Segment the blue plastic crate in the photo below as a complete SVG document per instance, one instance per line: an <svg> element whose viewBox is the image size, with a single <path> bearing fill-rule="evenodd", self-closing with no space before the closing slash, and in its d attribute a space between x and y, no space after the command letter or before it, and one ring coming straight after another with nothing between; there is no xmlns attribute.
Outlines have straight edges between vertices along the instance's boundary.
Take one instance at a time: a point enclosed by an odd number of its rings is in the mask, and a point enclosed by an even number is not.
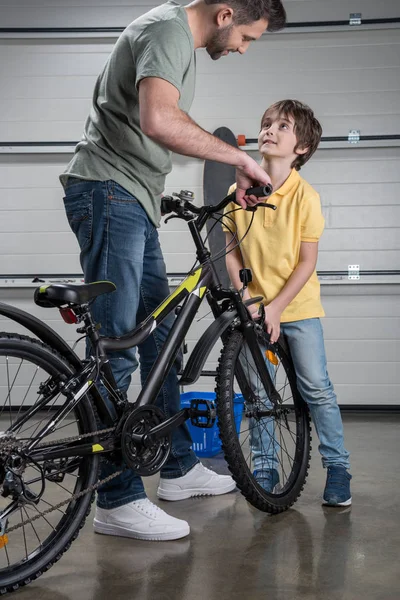
<svg viewBox="0 0 400 600"><path fill-rule="evenodd" d="M193 450L198 457L210 457L214 456L220 452L222 445L219 436L218 421L217 418L212 428L204 428L193 426L188 419L187 423L193 442ZM184 408L190 407L191 400L196 399L202 399L216 402L216 395L214 392L186 392L181 394L181 407ZM242 394L235 394L234 405L234 413L236 429L239 433L242 417L244 400Z"/></svg>

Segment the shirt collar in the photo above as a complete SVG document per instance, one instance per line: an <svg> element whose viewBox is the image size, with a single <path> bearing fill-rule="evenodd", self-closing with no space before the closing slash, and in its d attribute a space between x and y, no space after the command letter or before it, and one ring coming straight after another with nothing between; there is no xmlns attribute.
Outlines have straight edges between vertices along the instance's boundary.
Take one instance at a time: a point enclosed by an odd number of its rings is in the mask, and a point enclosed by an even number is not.
<svg viewBox="0 0 400 600"><path fill-rule="evenodd" d="M289 176L283 184L273 193L278 195L283 196L289 193L292 188L297 184L300 178L298 171L293 168Z"/></svg>

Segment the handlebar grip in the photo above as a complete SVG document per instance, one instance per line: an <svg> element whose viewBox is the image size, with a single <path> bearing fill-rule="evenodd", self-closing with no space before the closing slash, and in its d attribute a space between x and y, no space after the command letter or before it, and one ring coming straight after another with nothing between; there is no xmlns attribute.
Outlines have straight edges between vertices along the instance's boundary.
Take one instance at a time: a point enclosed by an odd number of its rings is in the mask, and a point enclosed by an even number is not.
<svg viewBox="0 0 400 600"><path fill-rule="evenodd" d="M169 196L165 196L161 198L161 214L164 215L168 214L172 212L173 208L174 199Z"/></svg>
<svg viewBox="0 0 400 600"><path fill-rule="evenodd" d="M264 186L253 187L246 190L246 195L253 195L257 197L266 197L270 196L273 192L273 188L271 184L268 184Z"/></svg>

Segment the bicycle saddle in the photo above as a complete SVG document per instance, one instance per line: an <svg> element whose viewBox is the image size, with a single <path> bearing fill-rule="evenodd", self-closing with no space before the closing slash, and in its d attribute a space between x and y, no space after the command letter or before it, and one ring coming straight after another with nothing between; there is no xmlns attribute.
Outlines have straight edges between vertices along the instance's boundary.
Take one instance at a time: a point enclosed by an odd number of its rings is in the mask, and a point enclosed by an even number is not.
<svg viewBox="0 0 400 600"><path fill-rule="evenodd" d="M44 308L51 307L60 307L67 304L73 304L78 305L85 304L100 295L117 290L115 284L107 281L102 281L86 284L62 284L44 285L36 289L34 295L34 300L37 305Z"/></svg>

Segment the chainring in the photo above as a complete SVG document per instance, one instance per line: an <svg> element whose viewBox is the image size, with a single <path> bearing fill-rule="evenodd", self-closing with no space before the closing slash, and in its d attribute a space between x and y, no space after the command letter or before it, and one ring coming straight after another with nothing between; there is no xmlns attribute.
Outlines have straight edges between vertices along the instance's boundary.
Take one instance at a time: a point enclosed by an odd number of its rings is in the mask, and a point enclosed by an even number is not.
<svg viewBox="0 0 400 600"><path fill-rule="evenodd" d="M132 409L126 419L122 430L121 441L121 448L124 460L127 466L133 470L139 475L146 476L152 475L158 472L168 459L171 447L171 435L166 435L146 444L139 444L132 440L132 434L145 435L154 427L166 420L164 413L157 407L152 405Z"/></svg>

